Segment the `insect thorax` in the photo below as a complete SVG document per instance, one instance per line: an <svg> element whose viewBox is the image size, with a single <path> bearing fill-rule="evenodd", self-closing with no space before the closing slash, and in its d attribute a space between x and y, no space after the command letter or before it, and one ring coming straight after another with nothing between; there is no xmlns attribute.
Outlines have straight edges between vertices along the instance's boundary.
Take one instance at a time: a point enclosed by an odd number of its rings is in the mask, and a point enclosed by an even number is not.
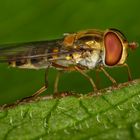
<svg viewBox="0 0 140 140"><path fill-rule="evenodd" d="M65 58L68 60L60 60L56 61L56 63L62 66L66 67L75 66L77 65L82 66L88 69L93 69L97 66L101 64L99 63L102 63L101 51L97 50L93 50L91 53L91 51L79 52L81 53L76 52L70 55L65 56Z"/></svg>

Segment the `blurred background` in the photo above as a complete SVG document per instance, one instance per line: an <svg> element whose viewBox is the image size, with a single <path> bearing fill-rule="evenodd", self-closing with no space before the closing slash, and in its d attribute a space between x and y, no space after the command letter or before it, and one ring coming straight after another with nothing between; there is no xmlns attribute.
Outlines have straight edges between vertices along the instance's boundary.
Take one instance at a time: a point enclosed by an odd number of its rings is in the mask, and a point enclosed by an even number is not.
<svg viewBox="0 0 140 140"><path fill-rule="evenodd" d="M135 41L140 42L140 16L139 12L140 6L140 1L138 0L129 1L125 0L120 1L104 0L73 0L69 1L59 0L20 0L6 0L4 1L0 0L0 44L7 43L13 43L33 41L46 40L54 39L62 37L63 33L74 32L91 28L95 28L103 30L107 28L116 28L120 30L125 34L129 41ZM35 91L39 89L44 83L44 76L45 70L29 70L21 69L9 68L7 64L0 64L0 104L11 103L21 98L32 95ZM59 84L59 91L72 91L85 94L92 90L91 86L86 80L86 79L76 72L66 73L62 75ZM135 51L129 51L129 57L127 61L131 69L132 75L134 79L140 77L140 47ZM118 83L127 81L127 72L125 68L117 68L109 69L105 69L116 79ZM47 91L43 95L49 94L53 93L53 85L57 70L51 69L49 72L49 87ZM111 82L105 77L103 73L99 73L100 81L100 87L106 87L111 85ZM88 74L95 79L96 75L94 70Z"/></svg>

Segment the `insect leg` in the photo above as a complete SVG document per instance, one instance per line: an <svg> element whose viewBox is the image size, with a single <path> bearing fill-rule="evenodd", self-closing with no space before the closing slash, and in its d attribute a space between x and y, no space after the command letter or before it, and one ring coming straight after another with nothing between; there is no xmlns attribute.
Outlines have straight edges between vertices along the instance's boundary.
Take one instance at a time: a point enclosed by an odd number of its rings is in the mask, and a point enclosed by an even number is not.
<svg viewBox="0 0 140 140"><path fill-rule="evenodd" d="M42 87L32 95L28 97L26 97L18 101L19 102L21 102L33 99L35 97L36 97L46 90L48 86L48 80L47 79L48 67L45 72L45 86Z"/></svg>
<svg viewBox="0 0 140 140"><path fill-rule="evenodd" d="M85 73L84 71L79 68L79 67L76 66L74 67L75 69L76 70L86 78L88 79L92 86L94 91L97 91L97 88L92 78Z"/></svg>
<svg viewBox="0 0 140 140"><path fill-rule="evenodd" d="M54 86L54 94L58 93L58 85L61 73L61 71L58 71L55 79Z"/></svg>
<svg viewBox="0 0 140 140"><path fill-rule="evenodd" d="M42 87L31 96L32 97L36 97L42 93L47 89L46 86L46 85Z"/></svg>
<svg viewBox="0 0 140 140"><path fill-rule="evenodd" d="M128 77L128 81L131 81L132 79L131 72L129 67L128 64L127 65L126 63L122 65L127 68Z"/></svg>
<svg viewBox="0 0 140 140"><path fill-rule="evenodd" d="M95 69L96 82L95 82L98 89L100 89L100 82L101 84L100 79L99 73L101 70L97 68L98 69Z"/></svg>
<svg viewBox="0 0 140 140"><path fill-rule="evenodd" d="M47 90L48 87L48 74L49 68L46 68L45 75L45 84Z"/></svg>
<svg viewBox="0 0 140 140"><path fill-rule="evenodd" d="M42 87L36 92L32 95L32 97L36 97L42 93L46 90L47 90L48 86L48 72L49 68L47 68L45 72L45 85Z"/></svg>
<svg viewBox="0 0 140 140"><path fill-rule="evenodd" d="M100 68L109 79L114 85L118 85L117 84L116 80L112 77L110 75L103 67L100 67Z"/></svg>
<svg viewBox="0 0 140 140"><path fill-rule="evenodd" d="M36 97L42 93L47 89L48 85L47 82L48 84L47 79L48 67L45 72L45 85L42 87L32 95L24 98L22 99L17 101L17 103L30 100L34 98L35 97Z"/></svg>

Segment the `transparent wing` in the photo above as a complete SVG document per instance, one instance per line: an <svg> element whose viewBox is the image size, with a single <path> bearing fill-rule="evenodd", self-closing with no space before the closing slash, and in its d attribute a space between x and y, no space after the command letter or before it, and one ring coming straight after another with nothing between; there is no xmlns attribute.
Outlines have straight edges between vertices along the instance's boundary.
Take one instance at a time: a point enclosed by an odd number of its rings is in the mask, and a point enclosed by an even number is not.
<svg viewBox="0 0 140 140"><path fill-rule="evenodd" d="M45 57L50 58L50 61L54 59L51 58L52 55L57 55L61 56L61 54L67 54L72 53L72 52L68 50L63 47L62 48L62 43L63 39L57 39L59 40L48 41L32 42L22 44L17 44L1 45L0 48L0 62L19 61L18 60L26 59L39 58ZM59 57L56 59L64 59L60 57ZM54 52L55 49L57 49L57 52Z"/></svg>

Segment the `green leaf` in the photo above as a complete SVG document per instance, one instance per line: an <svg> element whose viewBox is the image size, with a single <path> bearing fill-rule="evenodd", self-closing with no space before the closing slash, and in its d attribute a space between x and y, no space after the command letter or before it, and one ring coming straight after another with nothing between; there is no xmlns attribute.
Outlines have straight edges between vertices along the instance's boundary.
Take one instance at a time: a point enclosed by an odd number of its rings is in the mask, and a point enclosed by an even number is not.
<svg viewBox="0 0 140 140"><path fill-rule="evenodd" d="M46 139L50 140L64 140L62 139L71 140L87 139L91 140L94 139L98 140L103 139L103 140L114 139L120 140L125 139L129 140L134 139L140 139L140 79L132 82L119 85L119 87L115 89L111 88L106 89L105 91L101 91L98 96L81 96L80 98L72 96L66 97L59 99L48 99L48 97L41 97L39 100L28 103L23 103L11 108L5 109L1 109L0 116L0 139L15 140L19 139L24 140L37 139L42 140Z"/></svg>

